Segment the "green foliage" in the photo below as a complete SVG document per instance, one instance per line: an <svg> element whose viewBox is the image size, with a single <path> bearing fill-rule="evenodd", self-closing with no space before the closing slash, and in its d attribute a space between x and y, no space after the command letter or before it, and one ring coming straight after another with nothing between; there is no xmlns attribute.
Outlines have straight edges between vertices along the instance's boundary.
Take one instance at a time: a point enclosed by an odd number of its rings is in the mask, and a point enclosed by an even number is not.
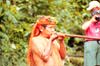
<svg viewBox="0 0 100 66"><path fill-rule="evenodd" d="M26 56L28 41L32 26L36 20L38 15L48 15L56 17L58 21L57 27L57 31L60 31L64 33L79 34L83 35L83 32L81 28L82 23L86 20L89 19L90 15L86 10L86 6L87 7L90 0L0 0L0 66L26 66ZM67 44L67 40L69 39L66 39L66 46ZM81 40L75 40L78 42Z"/></svg>

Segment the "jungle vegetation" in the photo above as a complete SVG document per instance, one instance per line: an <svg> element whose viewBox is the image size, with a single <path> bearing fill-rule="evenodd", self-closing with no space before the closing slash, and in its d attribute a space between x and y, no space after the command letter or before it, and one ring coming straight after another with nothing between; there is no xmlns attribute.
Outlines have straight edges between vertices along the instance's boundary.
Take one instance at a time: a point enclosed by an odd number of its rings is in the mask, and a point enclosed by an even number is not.
<svg viewBox="0 0 100 66"><path fill-rule="evenodd" d="M86 20L90 19L91 15L86 9L88 7L88 3L92 0L0 0L0 66L27 66L26 63L26 56L28 44L28 40L30 35L31 29L35 22L37 18L37 16L42 15L49 15L55 17L56 17L57 21L58 21L56 29L59 33L59 31L67 34L71 34L84 35L84 33L81 27L81 26ZM65 39L66 49L68 53L69 59L66 59L65 64L65 66L83 66L83 47L84 39L78 38L69 37Z"/></svg>

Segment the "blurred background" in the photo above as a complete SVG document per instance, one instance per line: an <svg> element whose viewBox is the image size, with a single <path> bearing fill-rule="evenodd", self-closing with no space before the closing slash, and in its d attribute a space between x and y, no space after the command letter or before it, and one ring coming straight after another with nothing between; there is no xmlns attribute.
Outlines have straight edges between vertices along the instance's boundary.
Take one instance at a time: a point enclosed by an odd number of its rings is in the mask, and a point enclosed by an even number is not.
<svg viewBox="0 0 100 66"><path fill-rule="evenodd" d="M88 3L92 0L0 0L0 66L27 66L26 63L26 58L28 43L29 36L31 31L32 27L34 24L36 20L38 15L48 15L56 17L57 21L58 21L56 29L59 33L59 31L65 33L65 34L69 34L84 35L84 33L81 27L84 22L91 18L91 14L87 11L86 10L87 6L88 8ZM83 55L84 50L83 43L84 43L84 39L80 38L68 37L69 38L65 38L65 42L66 46L67 54L65 61L65 66L83 66L84 60L83 62L84 53Z"/></svg>

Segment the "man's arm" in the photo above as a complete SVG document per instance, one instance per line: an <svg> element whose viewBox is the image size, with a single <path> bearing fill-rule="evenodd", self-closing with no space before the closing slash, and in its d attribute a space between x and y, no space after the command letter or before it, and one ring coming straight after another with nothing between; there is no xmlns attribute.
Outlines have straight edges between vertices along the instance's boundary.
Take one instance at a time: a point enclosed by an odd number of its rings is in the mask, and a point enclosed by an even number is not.
<svg viewBox="0 0 100 66"><path fill-rule="evenodd" d="M85 30L88 28L91 23L91 21L87 21L89 22L85 22L82 26L82 29Z"/></svg>
<svg viewBox="0 0 100 66"><path fill-rule="evenodd" d="M43 56L46 56L43 58L48 59L51 54L51 46L53 43L53 42L57 37L57 35L56 34L52 34L50 38L46 48L45 49L44 54L43 52Z"/></svg>
<svg viewBox="0 0 100 66"><path fill-rule="evenodd" d="M94 15L91 19L83 24L82 27L83 30L86 30L92 22L97 22L96 19L95 19L97 15Z"/></svg>
<svg viewBox="0 0 100 66"><path fill-rule="evenodd" d="M64 40L60 40L59 45L60 43L60 47L59 52L62 59L65 59L66 55L66 49L64 44Z"/></svg>
<svg viewBox="0 0 100 66"><path fill-rule="evenodd" d="M66 50L64 42L65 34L61 33L57 33L58 35L59 44L60 46L59 53L61 57L61 59L65 59L66 55Z"/></svg>

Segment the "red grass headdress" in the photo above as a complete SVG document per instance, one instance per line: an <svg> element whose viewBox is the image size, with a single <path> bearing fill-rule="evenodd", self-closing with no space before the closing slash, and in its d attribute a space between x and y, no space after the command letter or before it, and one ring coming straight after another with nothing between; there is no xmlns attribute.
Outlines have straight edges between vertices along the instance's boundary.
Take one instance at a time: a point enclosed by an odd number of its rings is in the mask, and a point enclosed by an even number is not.
<svg viewBox="0 0 100 66"><path fill-rule="evenodd" d="M39 33L39 31L38 26L43 25L55 25L56 23L56 19L55 21L54 17L46 16L42 16L35 22L37 23L33 26L31 36L33 37L38 35Z"/></svg>

